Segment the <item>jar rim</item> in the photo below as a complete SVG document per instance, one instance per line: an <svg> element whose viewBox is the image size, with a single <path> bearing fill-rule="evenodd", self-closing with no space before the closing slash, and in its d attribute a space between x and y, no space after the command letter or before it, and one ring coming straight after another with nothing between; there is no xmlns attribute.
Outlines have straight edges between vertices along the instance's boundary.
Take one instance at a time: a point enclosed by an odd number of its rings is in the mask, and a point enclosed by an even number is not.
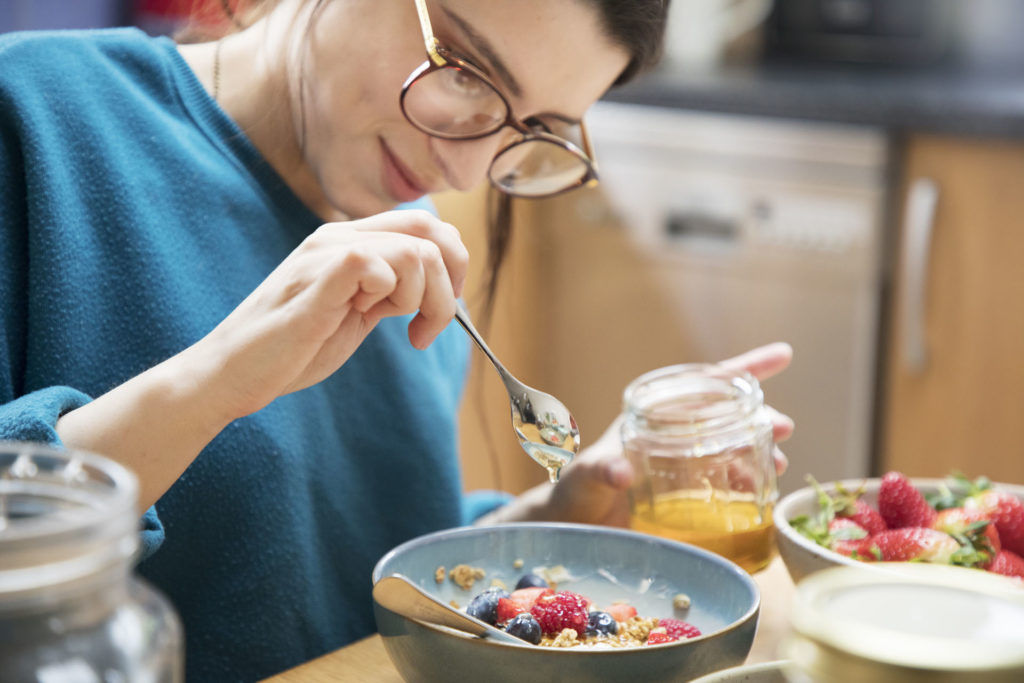
<svg viewBox="0 0 1024 683"><path fill-rule="evenodd" d="M644 373L632 381L623 392L623 409L626 414L640 418L646 424L657 424L663 428L667 426L688 431L702 431L722 428L752 415L763 405L763 392L757 379L746 370L734 370L717 365L704 363L688 363L663 367ZM685 413L677 411L659 413L656 408L680 399L698 395L715 397L702 406L689 406Z"/></svg>
<svg viewBox="0 0 1024 683"><path fill-rule="evenodd" d="M134 474L121 464L98 454L76 449L65 449L37 442L0 441L0 596L24 595L45 587L77 580L129 559L138 548L138 520L136 510L138 483Z"/></svg>

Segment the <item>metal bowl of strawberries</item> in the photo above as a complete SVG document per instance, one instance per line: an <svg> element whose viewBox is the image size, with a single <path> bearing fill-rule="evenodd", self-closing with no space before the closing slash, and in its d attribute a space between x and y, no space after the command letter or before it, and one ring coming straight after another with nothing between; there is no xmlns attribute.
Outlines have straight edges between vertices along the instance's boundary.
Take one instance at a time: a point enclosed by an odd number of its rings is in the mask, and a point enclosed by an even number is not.
<svg viewBox="0 0 1024 683"><path fill-rule="evenodd" d="M1024 590L1024 486L990 482L984 477L969 479L957 473L946 478L910 478L894 470L879 478L846 480L821 484L809 478L810 485L785 496L773 510L779 552L794 582L818 570L840 565L859 566L874 562L924 562L965 567L1018 578Z"/></svg>
<svg viewBox="0 0 1024 683"><path fill-rule="evenodd" d="M701 548L628 530L578 524L520 523L449 529L410 540L383 556L373 571L374 582L395 574L403 575L432 597L514 638L480 637L396 613L374 599L375 618L387 652L405 681L486 681L490 683L569 683L655 681L680 682L743 663L751 648L760 609L760 594L751 577L736 564Z"/></svg>

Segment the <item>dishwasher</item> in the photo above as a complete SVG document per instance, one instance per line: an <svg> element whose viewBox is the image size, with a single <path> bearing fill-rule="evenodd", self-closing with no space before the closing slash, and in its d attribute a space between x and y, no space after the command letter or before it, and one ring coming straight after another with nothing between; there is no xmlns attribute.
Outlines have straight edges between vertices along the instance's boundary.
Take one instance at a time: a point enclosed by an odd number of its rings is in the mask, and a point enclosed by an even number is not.
<svg viewBox="0 0 1024 683"><path fill-rule="evenodd" d="M600 102L586 119L600 168L602 194L648 276L655 279L662 299L658 329L646 333L672 335L680 362L718 360L771 341L787 341L795 348L791 368L764 383L766 401L796 421L795 435L782 446L791 463L780 483L782 493L804 486L807 473L822 481L871 475L881 302L883 294L887 191L890 169L889 142L884 130L868 127L697 112L626 103Z"/></svg>

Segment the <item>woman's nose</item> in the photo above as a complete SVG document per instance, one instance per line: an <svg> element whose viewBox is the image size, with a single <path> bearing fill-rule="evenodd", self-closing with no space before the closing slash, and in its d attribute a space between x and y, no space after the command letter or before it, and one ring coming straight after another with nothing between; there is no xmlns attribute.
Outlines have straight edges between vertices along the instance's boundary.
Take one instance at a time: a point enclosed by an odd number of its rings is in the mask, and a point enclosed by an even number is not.
<svg viewBox="0 0 1024 683"><path fill-rule="evenodd" d="M488 170L497 153L518 137L518 133L506 127L489 136L474 140L448 140L437 138L432 141L434 152L439 158L440 164L446 171L446 179L451 187L460 191L467 191L476 187L486 178Z"/></svg>

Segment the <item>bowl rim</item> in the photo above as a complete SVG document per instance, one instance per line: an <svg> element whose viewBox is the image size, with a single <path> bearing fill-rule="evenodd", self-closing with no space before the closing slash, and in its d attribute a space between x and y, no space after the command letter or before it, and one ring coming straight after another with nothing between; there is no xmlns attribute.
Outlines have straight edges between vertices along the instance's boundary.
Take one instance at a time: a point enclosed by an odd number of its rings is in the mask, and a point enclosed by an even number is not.
<svg viewBox="0 0 1024 683"><path fill-rule="evenodd" d="M712 562L720 564L750 589L753 597L752 603L742 615L721 628L697 637L643 647L603 648L543 648L526 644L522 646L470 635L427 622L398 615L403 618L437 632L445 636L479 641L488 646L511 648L525 647L532 652L548 654L561 653L579 655L622 656L642 650L686 646L721 636L726 633L739 629L759 614L761 599L760 589L753 577L738 565L727 558L697 546L628 529L587 524L562 522L516 522L485 526L466 525L439 530L413 538L396 546L383 555L375 565L371 577L374 585L381 578L383 566L392 558L400 553L432 542L440 537L486 534L504 530L537 529L556 529L574 532L592 532L621 536L685 550ZM387 609L380 605L374 599L374 604L383 609Z"/></svg>
<svg viewBox="0 0 1024 683"><path fill-rule="evenodd" d="M788 518L784 515L793 513L789 509L795 502L816 495L813 486L808 485L787 494L778 501L773 510L773 523L777 532L804 549L841 565L860 567L864 567L867 563L847 557L818 544L804 536L792 527ZM859 477L834 480L820 483L821 487L826 490L833 489L837 483L851 490L863 485L869 485L878 488L883 477ZM949 477L907 477L913 485L936 486L949 483ZM990 483L994 489L1001 489L1024 500L1024 486L994 481Z"/></svg>

